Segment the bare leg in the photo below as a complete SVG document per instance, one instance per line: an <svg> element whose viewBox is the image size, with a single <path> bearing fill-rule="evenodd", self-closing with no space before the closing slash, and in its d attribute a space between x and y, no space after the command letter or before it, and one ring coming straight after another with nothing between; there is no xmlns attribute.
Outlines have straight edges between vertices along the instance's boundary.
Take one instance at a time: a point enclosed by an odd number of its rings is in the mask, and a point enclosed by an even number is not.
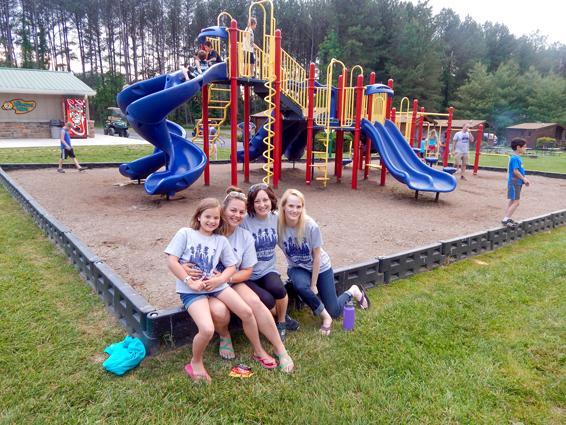
<svg viewBox="0 0 566 425"><path fill-rule="evenodd" d="M63 165L63 159L61 158L59 159L58 168L61 169L62 169Z"/></svg>
<svg viewBox="0 0 566 425"><path fill-rule="evenodd" d="M220 338L219 345L219 354L222 359L229 360L235 358L235 354L231 336L228 328L230 320L230 312L224 303L212 296L209 300L211 314L215 329Z"/></svg>
<svg viewBox="0 0 566 425"><path fill-rule="evenodd" d="M329 336L331 331L332 323L333 322L332 318L325 308L320 314L321 320L322 318L322 323L320 331L324 336Z"/></svg>
<svg viewBox="0 0 566 425"><path fill-rule="evenodd" d="M276 305L275 305L277 321L279 323L285 323L285 318L287 310L288 304L288 295L285 295L285 297L281 299L276 300Z"/></svg>
<svg viewBox="0 0 566 425"><path fill-rule="evenodd" d="M510 201L506 210L505 216L509 218L511 218L512 215L518 207L520 203L520 200L510 200Z"/></svg>
<svg viewBox="0 0 566 425"><path fill-rule="evenodd" d="M211 380L204 366L203 359L203 354L214 333L214 325L212 321L208 299L209 298L200 298L188 307L188 312L198 327L198 332L195 336L192 343L192 358L190 363L195 374L208 377L207 380Z"/></svg>
<svg viewBox="0 0 566 425"><path fill-rule="evenodd" d="M238 284L232 287L250 307L256 319L257 325L260 333L264 335L274 347L276 353L279 354L286 351L284 345L281 340L271 313L255 293L245 284Z"/></svg>
<svg viewBox="0 0 566 425"><path fill-rule="evenodd" d="M80 170L81 168L81 167L77 159L75 158L73 158L73 160L75 164L76 168Z"/></svg>
<svg viewBox="0 0 566 425"><path fill-rule="evenodd" d="M271 358L262 346L261 343L258 331L257 323L251 309L234 290L233 288L229 287L222 291L217 298L221 301L242 320L244 331L254 350L254 355L263 358Z"/></svg>

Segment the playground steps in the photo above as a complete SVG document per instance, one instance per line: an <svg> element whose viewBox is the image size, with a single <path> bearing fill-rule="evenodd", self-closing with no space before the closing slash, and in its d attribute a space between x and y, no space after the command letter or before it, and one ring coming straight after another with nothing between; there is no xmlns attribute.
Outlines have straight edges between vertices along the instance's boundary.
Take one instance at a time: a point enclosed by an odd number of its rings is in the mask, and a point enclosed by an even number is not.
<svg viewBox="0 0 566 425"><path fill-rule="evenodd" d="M228 112L230 105L229 95L231 89L218 86L217 84L212 84L208 86L209 92L209 104L208 109L220 111L220 117L209 117L209 141L211 147L220 139L220 127L226 120L228 116ZM194 135L193 142L195 143L204 144L203 129L204 127L202 118L197 121L195 136ZM226 98L228 95L228 101Z"/></svg>

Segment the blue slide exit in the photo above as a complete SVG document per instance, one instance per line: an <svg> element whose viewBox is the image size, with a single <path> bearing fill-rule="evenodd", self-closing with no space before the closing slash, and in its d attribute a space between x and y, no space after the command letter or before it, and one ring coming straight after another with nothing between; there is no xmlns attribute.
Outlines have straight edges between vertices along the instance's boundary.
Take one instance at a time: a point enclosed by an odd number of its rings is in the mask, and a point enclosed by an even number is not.
<svg viewBox="0 0 566 425"><path fill-rule="evenodd" d="M171 74L163 75L131 85L117 95L118 106L125 112L131 126L145 139L156 147L154 153L127 164L122 164L119 169L122 174L133 179L146 178L144 188L148 194L164 194L170 196L188 187L198 179L204 170L207 159L204 152L187 138L185 130L180 126L166 119L167 115L173 110L189 100L202 89L202 86L212 82L227 81L226 63L217 63L195 79L184 82L180 71ZM156 171L164 165L166 165L166 171Z"/></svg>
<svg viewBox="0 0 566 425"><path fill-rule="evenodd" d="M417 191L426 191L439 193L444 192L452 192L456 187L456 179L451 175L428 166L419 159L394 123L387 119L384 125L376 121L375 125L366 119L362 119L361 128L364 133L371 141L373 146L379 153L391 175L399 181L405 184L411 189Z"/></svg>

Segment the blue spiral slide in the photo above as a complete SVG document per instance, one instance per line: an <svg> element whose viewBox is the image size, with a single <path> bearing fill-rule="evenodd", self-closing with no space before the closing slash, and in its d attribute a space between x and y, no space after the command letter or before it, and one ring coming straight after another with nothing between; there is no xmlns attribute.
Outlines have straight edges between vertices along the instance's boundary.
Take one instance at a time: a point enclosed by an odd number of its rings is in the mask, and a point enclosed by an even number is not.
<svg viewBox="0 0 566 425"><path fill-rule="evenodd" d="M133 84L117 95L118 105L125 114L131 126L145 139L155 146L154 153L129 163L120 165L120 171L123 175L132 179L146 179L144 186L146 192L151 195L161 194L171 196L193 184L202 175L207 159L205 153L187 138L185 130L180 126L166 119L167 115L173 110L189 100L196 94L200 92L203 86L215 82L227 82L226 63L218 63L196 78L185 82L180 71ZM166 167L165 171L158 171L164 164Z"/></svg>
<svg viewBox="0 0 566 425"><path fill-rule="evenodd" d="M379 153L391 175L399 181L418 193L420 191L437 192L437 198L439 193L453 191L456 187L456 179L451 175L428 166L419 159L394 123L387 119L384 126L377 121L374 125L366 119L362 119L361 129L371 142L373 146Z"/></svg>

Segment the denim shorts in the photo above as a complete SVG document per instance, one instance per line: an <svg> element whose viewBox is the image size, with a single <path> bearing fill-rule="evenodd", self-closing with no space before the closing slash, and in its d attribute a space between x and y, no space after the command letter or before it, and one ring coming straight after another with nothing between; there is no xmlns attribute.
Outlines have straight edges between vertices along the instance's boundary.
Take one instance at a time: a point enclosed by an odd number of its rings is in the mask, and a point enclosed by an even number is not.
<svg viewBox="0 0 566 425"><path fill-rule="evenodd" d="M190 305L199 299L202 298L211 296L216 297L224 291L222 290L210 293L209 292L205 293L179 293L180 298L185 309L186 310L188 309Z"/></svg>
<svg viewBox="0 0 566 425"><path fill-rule="evenodd" d="M507 196L509 200L520 200L521 191L522 187L522 184L513 183L509 183L508 186L508 194Z"/></svg>

